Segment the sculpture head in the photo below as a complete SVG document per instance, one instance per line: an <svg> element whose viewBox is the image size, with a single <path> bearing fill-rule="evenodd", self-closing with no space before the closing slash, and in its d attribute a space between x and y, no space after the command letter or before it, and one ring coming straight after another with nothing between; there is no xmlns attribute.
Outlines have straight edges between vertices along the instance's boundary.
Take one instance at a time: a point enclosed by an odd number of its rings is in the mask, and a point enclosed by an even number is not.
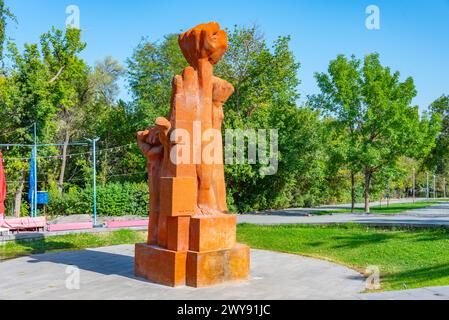
<svg viewBox="0 0 449 320"><path fill-rule="evenodd" d="M228 40L226 32L220 29L220 25L214 21L206 24L201 24L180 35L179 38L179 44L184 56L189 64L194 67L197 67L200 60L206 60L214 65L221 59L228 47Z"/></svg>

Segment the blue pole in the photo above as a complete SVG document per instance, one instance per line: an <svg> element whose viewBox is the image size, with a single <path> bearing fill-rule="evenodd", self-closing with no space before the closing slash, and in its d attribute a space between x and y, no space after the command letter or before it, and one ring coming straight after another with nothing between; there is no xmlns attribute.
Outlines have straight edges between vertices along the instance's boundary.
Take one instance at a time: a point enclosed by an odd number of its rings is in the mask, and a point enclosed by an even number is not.
<svg viewBox="0 0 449 320"><path fill-rule="evenodd" d="M94 223L94 227L97 226L97 199L96 180L96 142L99 141L99 138L95 138L91 140L93 145L93 207Z"/></svg>

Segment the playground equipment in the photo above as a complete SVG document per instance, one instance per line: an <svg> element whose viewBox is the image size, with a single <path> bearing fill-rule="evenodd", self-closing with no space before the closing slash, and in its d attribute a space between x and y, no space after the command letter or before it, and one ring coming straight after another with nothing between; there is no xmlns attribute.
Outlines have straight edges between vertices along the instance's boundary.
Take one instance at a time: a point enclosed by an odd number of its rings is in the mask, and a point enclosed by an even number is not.
<svg viewBox="0 0 449 320"><path fill-rule="evenodd" d="M22 218L6 219L4 213L4 203L6 196L6 180L3 165L2 154L0 149L0 222L1 234L9 232L46 231L50 232L73 231L91 229L95 227L104 227L97 224L96 185L96 144L100 138L86 139L88 142L74 142L67 144L70 146L88 146L92 143L93 171L93 189L94 193L93 200L93 222L81 222L52 224L48 223L44 217L38 217L37 205L41 205L48 204L49 198L48 192L42 191L38 191L37 178L38 167L37 163L38 155L38 149L46 147L60 147L64 144L37 144L36 131L37 127L34 123L34 144L27 145L25 144L0 144L0 147L8 147L31 148L29 180L29 186L28 199L30 203L31 212L30 217ZM114 229L148 226L148 219L142 220L120 221L109 221L104 224L107 229ZM26 158L21 160L27 160Z"/></svg>
<svg viewBox="0 0 449 320"><path fill-rule="evenodd" d="M25 218L17 218L0 220L0 228L5 228L12 232L16 232L35 231L35 232L44 231L47 225L46 217L37 217L35 218L27 217Z"/></svg>
<svg viewBox="0 0 449 320"><path fill-rule="evenodd" d="M31 211L30 216L32 218L38 216L38 204L48 204L48 193L44 191L38 191L38 185L37 181L38 171L37 163L38 151L39 148L50 147L61 147L65 145L72 146L88 146L88 143L84 142L74 142L66 144L37 144L37 124L35 123L33 124L34 134L34 143L29 145L27 144L0 144L0 147L14 147L31 148L32 150L30 161L30 179L29 177L30 187L28 197L30 204ZM0 218L2 215L1 205L3 204L2 199L2 193L0 189ZM94 214L96 215L96 202L94 198ZM5 185L4 197L6 197L6 187ZM4 174L3 175L3 181L5 181ZM0 184L2 180L0 176ZM95 160L94 162L94 168L95 166ZM3 167L0 168L3 170ZM96 217L94 218L96 221ZM4 207L3 212L4 214ZM95 189L95 183L94 186Z"/></svg>

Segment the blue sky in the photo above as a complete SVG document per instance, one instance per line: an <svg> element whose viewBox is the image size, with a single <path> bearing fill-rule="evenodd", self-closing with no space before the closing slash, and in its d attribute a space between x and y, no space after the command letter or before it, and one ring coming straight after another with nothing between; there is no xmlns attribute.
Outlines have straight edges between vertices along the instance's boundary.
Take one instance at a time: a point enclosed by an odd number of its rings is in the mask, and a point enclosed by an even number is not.
<svg viewBox="0 0 449 320"><path fill-rule="evenodd" d="M177 33L202 22L217 21L224 27L258 24L270 43L280 35L292 35L291 48L302 66L298 76L302 82L299 88L302 95L316 93L317 89L313 74L318 71L325 71L330 60L341 54L362 56L375 51L380 53L383 63L401 72L402 77L413 76L419 94L414 101L422 110L443 93L449 94L449 0L372 0L368 1L358 0L227 0L223 1L171 0L70 0L5 0L19 20L18 26L11 24L8 29L9 36L21 45L26 42L37 42L40 35L55 26L63 29L67 17L66 7L73 4L79 6L81 27L84 32L84 40L89 44L82 57L90 64L109 55L124 63L144 35L155 41L161 39L166 33ZM368 30L365 26L366 15L365 10L368 5L377 5L380 10L380 30ZM123 80L121 98L129 99L126 86Z"/></svg>

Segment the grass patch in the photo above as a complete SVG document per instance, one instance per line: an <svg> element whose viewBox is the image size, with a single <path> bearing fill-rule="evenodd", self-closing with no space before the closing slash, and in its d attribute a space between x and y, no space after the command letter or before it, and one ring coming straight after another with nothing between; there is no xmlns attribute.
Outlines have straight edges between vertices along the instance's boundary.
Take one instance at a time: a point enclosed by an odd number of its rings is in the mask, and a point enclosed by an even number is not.
<svg viewBox="0 0 449 320"><path fill-rule="evenodd" d="M381 272L382 290L399 290L432 286L449 285L449 229L376 228L352 224L347 225L321 226L288 225L278 226L261 226L244 224L238 226L238 240L255 248L296 254L328 260L353 268L363 273L368 266L378 266Z"/></svg>
<svg viewBox="0 0 449 320"><path fill-rule="evenodd" d="M123 244L132 244L146 241L147 233L145 232L138 232L130 230L119 230L114 232L93 234L86 233L80 234L74 234L61 236L57 236L35 241L24 241L8 242L4 245L0 245L0 261L3 260L33 254L39 254L51 251L74 251L89 248L93 248Z"/></svg>
<svg viewBox="0 0 449 320"><path fill-rule="evenodd" d="M370 208L371 214L398 214L406 211L426 208L441 203L441 201L420 201L422 202L408 203L394 203L389 205L385 204L381 206L374 206ZM313 215L327 215L332 214L351 213L351 209L340 209L342 210L319 211L310 213ZM364 213L364 209L360 208L356 208L355 213Z"/></svg>

